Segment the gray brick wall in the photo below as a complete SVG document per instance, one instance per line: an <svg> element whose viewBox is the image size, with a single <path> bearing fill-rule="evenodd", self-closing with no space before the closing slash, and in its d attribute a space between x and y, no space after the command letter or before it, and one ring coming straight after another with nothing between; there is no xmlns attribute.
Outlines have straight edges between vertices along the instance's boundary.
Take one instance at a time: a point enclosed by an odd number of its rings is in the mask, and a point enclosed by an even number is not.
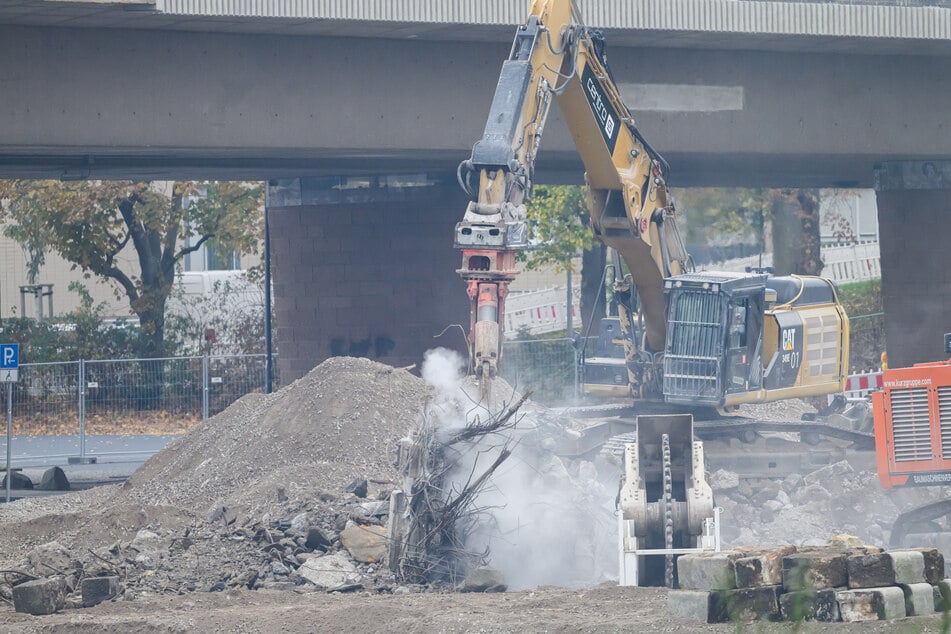
<svg viewBox="0 0 951 634"><path fill-rule="evenodd" d="M455 328L435 339L449 324L468 324L468 303L463 282L455 272L462 256L452 246L453 225L462 217L467 202L457 186L443 185L389 195L382 191L378 199L359 202L319 202L270 207L276 336L281 376L285 382L301 377L329 356L348 355L366 357L400 367L420 362L426 349L440 345L465 351L463 335Z"/></svg>

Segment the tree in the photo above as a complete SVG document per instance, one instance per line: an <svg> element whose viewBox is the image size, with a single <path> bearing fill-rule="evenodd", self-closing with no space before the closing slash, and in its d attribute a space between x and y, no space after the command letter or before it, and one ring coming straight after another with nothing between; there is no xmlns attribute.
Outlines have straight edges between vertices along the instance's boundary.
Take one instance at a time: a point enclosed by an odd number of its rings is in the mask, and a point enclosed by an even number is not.
<svg viewBox="0 0 951 634"><path fill-rule="evenodd" d="M572 259L582 251L592 247L594 240L593 234L587 223L587 206L584 188L579 186L555 185L539 185L534 188L533 197L527 206L529 239L536 246L526 254L526 269L532 270L551 265L557 271L565 272L573 270Z"/></svg>
<svg viewBox="0 0 951 634"><path fill-rule="evenodd" d="M583 253L581 312L582 317L595 314L598 306L603 306L603 292L599 298L600 279L604 266L604 248L600 243L595 244L594 235L588 224L588 210L585 188L580 186L553 186L539 185L534 188L533 199L527 204L529 236L536 246L525 257L527 269L531 270L550 265L557 271L566 272L573 271L572 259L579 253Z"/></svg>
<svg viewBox="0 0 951 634"><path fill-rule="evenodd" d="M87 277L96 276L113 282L120 297L124 295L140 323L140 355L149 358L164 356L165 304L172 289L176 266L186 254L196 251L211 238L245 252L255 252L261 232L262 187L237 183L90 181L77 182L10 180L0 182L0 219L17 227L11 234L22 246L41 244L81 269ZM138 268L129 268L118 256L129 245L134 251ZM186 196L192 200L183 205Z"/></svg>

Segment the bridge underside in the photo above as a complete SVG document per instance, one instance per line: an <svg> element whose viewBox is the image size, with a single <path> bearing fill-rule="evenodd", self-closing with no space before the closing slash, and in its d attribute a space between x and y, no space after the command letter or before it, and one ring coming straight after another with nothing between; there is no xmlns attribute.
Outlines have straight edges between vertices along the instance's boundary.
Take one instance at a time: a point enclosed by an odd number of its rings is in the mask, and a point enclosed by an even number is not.
<svg viewBox="0 0 951 634"><path fill-rule="evenodd" d="M109 29L61 29L0 25L0 76L4 94L0 111L0 177L188 179L314 179L343 174L450 173L480 137L508 42L396 40ZM612 69L645 137L669 159L672 186L872 186L877 164L904 161L951 161L945 104L951 103L951 57L818 52L806 42L799 51L704 50L652 46L610 47ZM458 344L462 335L433 338L448 325L466 322L467 299L454 272L459 255L452 249L452 227L464 211L465 202L449 178L420 193L344 201L272 200L278 333L285 379L292 379L332 354L364 354L397 364L416 363L425 347ZM951 270L945 189L914 189L906 183L880 191L886 319L892 364L933 357L948 309L947 271ZM581 169L559 112L552 112L537 172L539 182L581 182Z"/></svg>

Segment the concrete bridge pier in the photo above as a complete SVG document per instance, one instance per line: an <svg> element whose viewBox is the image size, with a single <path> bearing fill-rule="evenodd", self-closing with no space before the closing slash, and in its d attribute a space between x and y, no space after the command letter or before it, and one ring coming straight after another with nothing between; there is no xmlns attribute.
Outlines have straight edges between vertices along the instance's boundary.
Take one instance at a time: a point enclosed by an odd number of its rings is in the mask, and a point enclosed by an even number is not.
<svg viewBox="0 0 951 634"><path fill-rule="evenodd" d="M903 161L882 163L876 171L876 183L882 267L882 296L885 315L885 330L889 367L903 367L918 363L945 359L943 334L951 331L951 161Z"/></svg>
<svg viewBox="0 0 951 634"><path fill-rule="evenodd" d="M468 328L468 302L464 283L455 272L461 262L461 253L453 248L453 226L461 219L467 202L453 175L416 174L343 177L314 177L269 181L268 202L274 282L274 301L278 363L282 383L286 385L331 356L361 356L399 367L420 363L426 350L439 346L453 348L465 355L464 331L450 326L456 323Z"/></svg>

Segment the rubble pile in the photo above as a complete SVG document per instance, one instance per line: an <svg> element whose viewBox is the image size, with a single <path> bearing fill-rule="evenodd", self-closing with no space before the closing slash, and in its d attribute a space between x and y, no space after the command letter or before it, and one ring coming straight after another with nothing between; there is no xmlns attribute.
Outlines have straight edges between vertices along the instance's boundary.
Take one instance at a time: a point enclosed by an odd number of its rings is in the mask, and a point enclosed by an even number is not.
<svg viewBox="0 0 951 634"><path fill-rule="evenodd" d="M424 381L405 371L362 359L336 358L326 361L302 379L272 395L249 395L154 456L121 487L104 487L67 496L14 502L0 517L0 570L0 597L14 601L14 585L54 578L50 584L35 584L47 599L63 595L66 607L81 605L84 580L118 577L117 593L124 599L152 594L248 588L280 588L307 591L390 591L397 583L384 561L389 496L395 485L394 452L399 439L416 424L433 391ZM59 606L58 599L37 604Z"/></svg>
<svg viewBox="0 0 951 634"><path fill-rule="evenodd" d="M857 537L840 535L820 547L797 548L790 545L772 549L736 549L727 551L685 554L677 560L679 588L668 594L668 609L671 615L710 623L725 622L746 623L761 620L848 622L884 620L931 614L949 608L951 580L944 579L944 556L936 549L909 549L884 552L880 548L863 544Z"/></svg>
<svg viewBox="0 0 951 634"><path fill-rule="evenodd" d="M410 373L364 359L336 358L326 361L302 379L272 395L250 394L151 458L123 485L13 503L0 517L0 570L0 598L20 603L24 611L78 607L107 597L122 600L160 594L237 589L280 589L298 592L413 592L426 588L396 574L400 567L390 560L390 494L403 487L397 450L421 430L421 422L451 412L469 420L499 410L521 397L501 380L495 384L489 409L476 407L471 392L457 391L449 400L428 382ZM514 459L495 475L474 508L478 520L464 538L484 555L464 579L454 579L459 590L484 591L551 583L589 585L613 576L613 502L616 472L590 462L559 459L553 452L565 425L528 401L519 413L509 439ZM447 492L464 482L466 465L458 463L447 476ZM577 534L592 535L591 522L602 515L603 536L578 541ZM495 447L483 445L474 451L487 459Z"/></svg>
<svg viewBox="0 0 951 634"><path fill-rule="evenodd" d="M888 543L891 529L896 517L904 511L941 498L948 489L941 487L886 490L882 488L876 472L867 468L855 468L849 460L841 460L802 475L793 473L782 479L744 479L729 471L719 470L709 475L717 503L721 508L721 532L726 545L787 543L802 546L819 546L828 536L840 533L855 535L868 544L884 546ZM948 536L937 534L927 539L923 536L917 537L918 545L933 545L945 550L951 546Z"/></svg>

